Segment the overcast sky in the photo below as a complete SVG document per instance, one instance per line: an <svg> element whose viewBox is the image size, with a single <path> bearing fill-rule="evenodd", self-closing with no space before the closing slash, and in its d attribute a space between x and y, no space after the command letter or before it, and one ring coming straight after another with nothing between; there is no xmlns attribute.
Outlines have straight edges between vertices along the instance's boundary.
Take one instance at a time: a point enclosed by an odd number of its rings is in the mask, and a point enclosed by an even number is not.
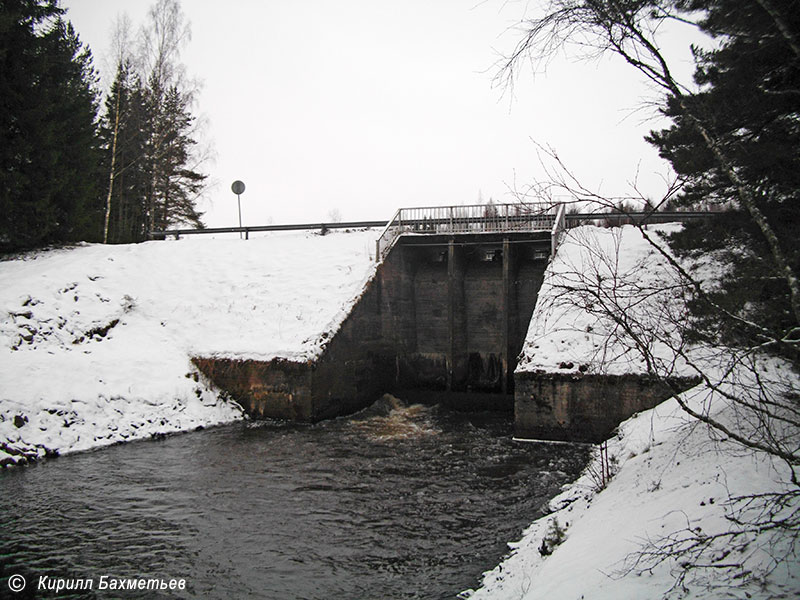
<svg viewBox="0 0 800 600"><path fill-rule="evenodd" d="M521 35L514 28L530 3L498 0L183 0L182 7L194 34L182 57L190 75L204 83L196 112L209 121L205 133L217 156L205 169L215 183L202 204L208 226L235 225L238 218L231 183L240 178L247 186L242 198L243 224L324 221L335 208L344 220L388 219L398 207L475 203L480 194L497 202L513 201L511 189L522 189L543 176L534 141L551 146L588 186L613 195L626 192L637 171L641 188L658 195L667 166L641 138L652 126L637 109L651 92L624 63L611 60L580 62L557 59L542 73L524 72L512 94L493 84L499 54L512 48ZM141 0L61 0L83 41L91 46L97 68L106 69L114 20L126 12L138 29L151 3Z"/></svg>

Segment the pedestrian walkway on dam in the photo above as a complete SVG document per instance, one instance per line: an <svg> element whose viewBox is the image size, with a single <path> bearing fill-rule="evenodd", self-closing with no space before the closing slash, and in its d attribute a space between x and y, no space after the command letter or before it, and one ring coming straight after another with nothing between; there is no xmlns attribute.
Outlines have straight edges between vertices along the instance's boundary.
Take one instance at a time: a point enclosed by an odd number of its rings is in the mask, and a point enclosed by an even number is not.
<svg viewBox="0 0 800 600"><path fill-rule="evenodd" d="M563 204L536 203L532 204L514 203L516 204L487 204L435 207L400 208L386 225L376 242L376 260L380 261L385 257L398 237L405 234L433 234L444 235L487 234L548 232L552 235L551 253L552 255L565 228L565 208Z"/></svg>

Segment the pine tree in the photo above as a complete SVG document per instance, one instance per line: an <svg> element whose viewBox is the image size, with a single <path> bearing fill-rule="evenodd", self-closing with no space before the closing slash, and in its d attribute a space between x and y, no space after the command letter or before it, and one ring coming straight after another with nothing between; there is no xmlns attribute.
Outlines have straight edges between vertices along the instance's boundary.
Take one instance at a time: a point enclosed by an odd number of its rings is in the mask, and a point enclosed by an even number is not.
<svg viewBox="0 0 800 600"><path fill-rule="evenodd" d="M150 180L145 206L148 231L160 230L176 224L187 224L202 227L201 215L196 209L196 200L204 188L205 176L196 171L191 164L197 142L191 137L194 120L190 110L194 99L194 89L184 76L184 69L180 61L180 50L191 37L190 28L184 17L178 0L158 0L148 13L148 25L143 31L144 54L141 61L147 68L146 104L150 120L148 131L147 160Z"/></svg>
<svg viewBox="0 0 800 600"><path fill-rule="evenodd" d="M101 236L102 204L100 200L97 179L100 157L96 123L98 106L95 88L96 78L89 50L83 46L72 25L59 17L42 38L46 60L45 80L48 89L49 103L48 121L54 125L55 160L52 166L52 180L53 188L51 200L56 210L57 224L51 240L56 242L85 241L99 241Z"/></svg>
<svg viewBox="0 0 800 600"><path fill-rule="evenodd" d="M765 0L690 0L679 3L684 10L703 11L705 16L699 23L701 29L715 38L719 46L711 51L695 50L697 65L695 79L702 91L684 99L692 113L700 117L725 150L738 174L756 192L756 200L764 210L780 212L780 207L797 206L800 198L800 128L797 123L800 114L800 59L772 15L763 6ZM672 97L663 113L674 121L672 128L652 133L648 139L689 183L680 201L684 204L709 203L736 204L736 191L697 131L685 117L686 110ZM784 23L789 30L800 34L800 13L786 2L773 2L785 15Z"/></svg>
<svg viewBox="0 0 800 600"><path fill-rule="evenodd" d="M192 125L194 120L187 105L187 98L174 86L165 93L163 108L164 134L160 154L160 176L155 196L158 200L158 209L157 228L164 228L176 224L187 224L202 228L201 215L196 208L196 199L204 187L207 176L190 169L191 152L195 142L191 136Z"/></svg>
<svg viewBox="0 0 800 600"><path fill-rule="evenodd" d="M800 54L792 40L800 30L800 14L787 3L770 0L687 0L678 5L684 10L701 11L700 28L716 40L715 49L704 51L695 48L697 93L678 98L670 97L663 112L674 122L669 128L651 133L648 139L688 183L675 203L684 206L724 206L735 210L706 227L688 226L672 240L676 247L701 247L727 253L731 271L716 300L734 312L758 310L767 330L787 331L797 324L792 308L792 293L787 283L800 274L800 248L796 241L796 229L800 220ZM758 225L741 200L741 187L747 190L757 210L763 213L766 227ZM692 120L700 119L729 164L722 164ZM709 331L722 331L731 341L740 342L741 328L727 329L722 322L705 323ZM775 260L776 246L785 258L786 266ZM730 248L746 248L749 253L730 252ZM765 230L774 234L773 241L763 234Z"/></svg>
<svg viewBox="0 0 800 600"><path fill-rule="evenodd" d="M33 245L50 231L55 220L54 211L46 194L33 193L36 176L34 162L38 141L47 135L48 124L42 121L46 111L43 100L38 93L42 73L41 42L35 31L44 21L61 14L54 3L18 0L1 0L0 5L0 95L0 129L3 133L3 142L0 146L0 244L7 249Z"/></svg>
<svg viewBox="0 0 800 600"><path fill-rule="evenodd" d="M0 148L0 247L6 250L33 247L49 243L96 239L99 234L96 171L99 157L97 148L95 76L89 51L83 46L71 25L61 18L63 12L55 1L35 0L1 0L0 5L0 125L4 138Z"/></svg>

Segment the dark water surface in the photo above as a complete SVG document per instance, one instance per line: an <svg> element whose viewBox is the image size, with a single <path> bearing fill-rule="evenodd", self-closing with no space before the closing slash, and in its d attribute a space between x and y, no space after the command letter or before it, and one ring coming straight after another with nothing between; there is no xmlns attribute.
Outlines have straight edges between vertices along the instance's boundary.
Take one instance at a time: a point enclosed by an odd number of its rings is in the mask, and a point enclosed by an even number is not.
<svg viewBox="0 0 800 600"><path fill-rule="evenodd" d="M511 422L500 416L454 413L438 407L392 406L385 400L363 414L314 425L275 423L246 423L154 441L139 442L47 461L31 467L0 471L0 597L138 597L310 599L399 598L452 598L462 590L476 586L483 571L493 568L507 551L506 542L515 540L538 513L540 506L583 467L587 451L581 446L513 443ZM100 575L130 578L185 578L187 590L164 594L97 592ZM94 592L30 594L40 575L94 579ZM6 581L13 574L21 574L29 581L25 592L12 596Z"/></svg>

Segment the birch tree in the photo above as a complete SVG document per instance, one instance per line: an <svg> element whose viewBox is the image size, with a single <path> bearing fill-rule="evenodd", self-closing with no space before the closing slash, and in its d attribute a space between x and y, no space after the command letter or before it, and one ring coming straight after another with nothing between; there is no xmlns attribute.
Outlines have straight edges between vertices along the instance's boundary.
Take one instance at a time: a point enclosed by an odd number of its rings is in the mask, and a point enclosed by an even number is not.
<svg viewBox="0 0 800 600"><path fill-rule="evenodd" d="M106 103L104 138L107 151L108 175L105 211L104 239L108 242L143 241L151 231L164 229L176 223L202 227L201 215L195 205L205 189L207 176L201 172L205 156L197 140L198 130L194 111L198 85L187 78L180 54L191 38L190 26L177 0L160 0L151 8L135 44L130 33L130 27L124 19L119 22L114 39L117 74Z"/></svg>

